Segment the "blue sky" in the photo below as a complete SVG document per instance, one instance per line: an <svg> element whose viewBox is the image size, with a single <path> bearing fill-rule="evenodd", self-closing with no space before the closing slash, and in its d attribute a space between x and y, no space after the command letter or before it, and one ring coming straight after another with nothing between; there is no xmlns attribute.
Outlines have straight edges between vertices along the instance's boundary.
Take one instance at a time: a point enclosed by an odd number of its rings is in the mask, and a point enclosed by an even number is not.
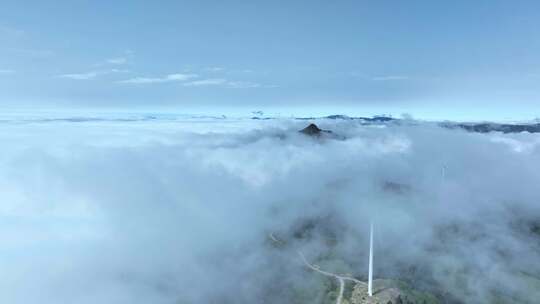
<svg viewBox="0 0 540 304"><path fill-rule="evenodd" d="M0 11L0 106L4 108L63 108L168 109L179 111L248 111L262 109L270 112L367 114L408 112L418 117L431 118L525 119L540 116L540 1L459 0L453 1L386 1L158 1L20 1L2 0Z"/></svg>

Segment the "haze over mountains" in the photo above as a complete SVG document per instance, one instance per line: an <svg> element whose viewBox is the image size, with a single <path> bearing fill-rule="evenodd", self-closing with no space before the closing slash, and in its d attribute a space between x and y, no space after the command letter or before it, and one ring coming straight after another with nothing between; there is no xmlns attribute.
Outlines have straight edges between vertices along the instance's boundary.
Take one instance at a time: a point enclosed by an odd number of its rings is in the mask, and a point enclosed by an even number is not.
<svg viewBox="0 0 540 304"><path fill-rule="evenodd" d="M513 133L519 133L523 132L534 133L540 133L540 124L537 119L529 121L515 122L492 122L488 121L474 122L455 122L447 120L439 122L433 121L414 120L412 117L396 118L386 115L369 117L365 116L359 117L354 117L338 114L318 117L270 116L265 116L262 111L254 111L252 116L235 116L229 117L225 115L191 114L138 113L134 114L108 112L96 113L92 115L84 114L75 115L67 113L61 114L56 113L52 118L47 112L30 114L25 112L8 115L0 116L0 123L4 123L17 122L21 123L28 122L88 122L113 121L122 122L159 120L174 121L190 119L204 119L208 120L233 118L234 119L275 120L291 119L311 121L320 120L353 120L365 125L372 124L397 124L401 125L408 124L435 124L447 128L457 128L466 130L471 132L486 133L492 132Z"/></svg>

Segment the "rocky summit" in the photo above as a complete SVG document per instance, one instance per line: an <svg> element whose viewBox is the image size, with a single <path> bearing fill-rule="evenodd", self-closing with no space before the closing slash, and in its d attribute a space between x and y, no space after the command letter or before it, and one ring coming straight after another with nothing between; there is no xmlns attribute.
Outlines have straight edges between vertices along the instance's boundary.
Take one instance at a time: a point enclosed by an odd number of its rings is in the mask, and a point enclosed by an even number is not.
<svg viewBox="0 0 540 304"><path fill-rule="evenodd" d="M310 125L299 131L301 133L310 136L319 136L323 133L332 133L332 131L327 130L323 130L319 128L316 124L311 123Z"/></svg>

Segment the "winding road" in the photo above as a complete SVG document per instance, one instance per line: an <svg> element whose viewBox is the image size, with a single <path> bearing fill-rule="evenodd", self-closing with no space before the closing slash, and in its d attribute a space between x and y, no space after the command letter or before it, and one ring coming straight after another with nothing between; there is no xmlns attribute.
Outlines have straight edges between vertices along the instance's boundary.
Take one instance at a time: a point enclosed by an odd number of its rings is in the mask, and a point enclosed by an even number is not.
<svg viewBox="0 0 540 304"><path fill-rule="evenodd" d="M364 282L349 276L344 276L322 270L318 267L315 266L308 261L303 253L299 250L296 251L300 257L303 263L310 269L323 275L337 279L340 285L339 289L339 293L335 304L341 304L343 297L345 286L345 281L351 281L363 285L367 286L367 283ZM274 242L279 244L283 244L284 242L278 239L271 232L268 237Z"/></svg>
<svg viewBox="0 0 540 304"><path fill-rule="evenodd" d="M340 285L339 289L339 293L336 302L336 304L341 304L343 297L345 286L345 281L350 281L363 285L367 285L366 283L356 279L348 276L344 276L325 271L322 270L312 264L308 262L304 255L301 251L297 250L297 252L300 257L305 265L312 270L317 272L323 275L337 279Z"/></svg>

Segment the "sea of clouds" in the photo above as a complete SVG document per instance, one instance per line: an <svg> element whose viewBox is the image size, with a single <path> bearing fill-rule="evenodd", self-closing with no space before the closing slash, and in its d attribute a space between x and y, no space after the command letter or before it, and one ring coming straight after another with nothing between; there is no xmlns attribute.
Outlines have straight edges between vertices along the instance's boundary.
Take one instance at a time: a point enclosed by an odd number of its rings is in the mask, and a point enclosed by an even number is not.
<svg viewBox="0 0 540 304"><path fill-rule="evenodd" d="M310 259L341 261L320 266L339 272L341 266L361 279L366 274L369 221L375 225L375 277L403 279L419 289L428 290L457 303L491 303L494 295L535 304L540 295L537 288L540 276L540 236L534 233L540 222L540 134L479 134L447 129L426 123L367 125L347 120L316 120L322 129L329 129L345 139L312 138L296 132L311 121L290 119L270 120L187 118L177 119L0 119L0 271L0 302L14 304L113 303L292 303L296 286L319 288L312 281L317 274L306 271L295 252L300 249ZM286 239L307 221L314 223L304 238L289 237L287 247L279 250L268 244L269 233Z"/></svg>

